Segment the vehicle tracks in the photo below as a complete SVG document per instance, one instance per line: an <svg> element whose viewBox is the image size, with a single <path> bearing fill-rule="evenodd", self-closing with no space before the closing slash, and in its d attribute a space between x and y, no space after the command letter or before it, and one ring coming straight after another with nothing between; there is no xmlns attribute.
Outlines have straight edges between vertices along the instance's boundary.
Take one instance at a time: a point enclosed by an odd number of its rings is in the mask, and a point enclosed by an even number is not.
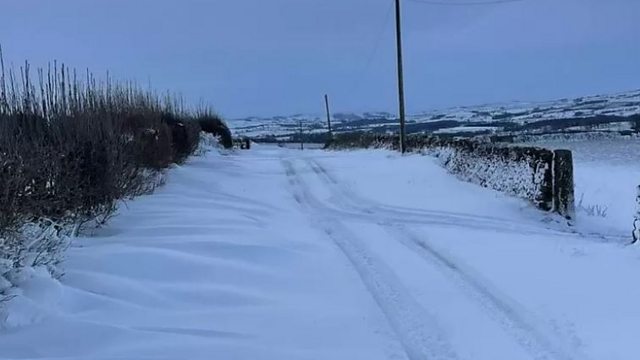
<svg viewBox="0 0 640 360"><path fill-rule="evenodd" d="M543 320L539 319L520 304L501 292L470 267L433 246L421 236L409 229L410 224L428 225L467 226L486 230L525 233L522 228L507 220L496 218L389 206L362 198L341 184L314 159L305 159L305 163L327 188L331 195L332 206L327 205L314 196L291 160L283 161L290 181L296 189L294 196L307 206L315 216L322 214L322 228L349 259L401 338L406 336L407 329L398 330L397 317L407 319L407 309L422 309L418 312L426 313L406 290L396 290L400 285L393 285L390 290L384 286L401 281L384 262L371 254L362 241L337 219L346 217L350 220L369 221L383 228L392 239L398 242L421 258L430 266L436 269L470 299L535 360L575 360L587 358ZM558 235L557 231L528 227L525 231L537 234ZM398 300L398 296L412 299L411 305L382 301L378 298ZM405 312L401 314L396 312L395 306L400 306ZM423 314L422 318L432 321L432 316ZM420 346L416 353L423 354L425 350ZM384 274L382 282L379 268ZM407 354L412 353L410 345Z"/></svg>

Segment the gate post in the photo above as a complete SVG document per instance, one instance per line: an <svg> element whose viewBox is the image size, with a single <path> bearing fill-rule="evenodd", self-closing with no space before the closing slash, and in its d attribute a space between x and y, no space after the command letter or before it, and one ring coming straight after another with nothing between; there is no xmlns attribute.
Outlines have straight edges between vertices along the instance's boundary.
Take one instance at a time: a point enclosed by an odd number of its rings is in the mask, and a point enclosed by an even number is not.
<svg viewBox="0 0 640 360"><path fill-rule="evenodd" d="M573 164L572 152L568 150L554 150L554 161L553 166L554 180L553 184L554 188L554 208L556 212L568 219L573 219L575 216Z"/></svg>

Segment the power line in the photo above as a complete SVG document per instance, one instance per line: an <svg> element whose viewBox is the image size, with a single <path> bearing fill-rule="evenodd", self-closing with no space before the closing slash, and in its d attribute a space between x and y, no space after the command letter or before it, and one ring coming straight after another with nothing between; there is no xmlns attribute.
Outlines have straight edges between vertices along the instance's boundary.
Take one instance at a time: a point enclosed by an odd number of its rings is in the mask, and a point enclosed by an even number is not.
<svg viewBox="0 0 640 360"><path fill-rule="evenodd" d="M360 87L362 83L363 79L368 73L373 61L378 53L384 37L390 24L392 17L394 6L394 2L389 0L389 6L385 18L383 25L378 29L380 30L375 39L374 47L373 47L371 52L368 55L365 65L358 74L356 81L353 87L355 92L359 91Z"/></svg>
<svg viewBox="0 0 640 360"><path fill-rule="evenodd" d="M379 50L383 38L392 17L393 10L394 6L394 2L389 2L389 7L386 15L384 24L380 30L381 30L376 39L375 45L372 52L369 57L366 64L365 70L367 71L370 66L372 61L377 54Z"/></svg>
<svg viewBox="0 0 640 360"><path fill-rule="evenodd" d="M374 45L366 60L365 66L360 69L352 86L352 93L358 93L362 84L370 69L370 68L380 49L382 42L390 24L392 17L395 1L389 0L389 6L384 21L383 25L379 27L379 31L375 39ZM462 0L458 1L454 0L450 1L444 0L406 0L406 1L419 4L441 6L457 6L461 7L466 6L483 6L522 2L527 0L477 0L479 1Z"/></svg>
<svg viewBox="0 0 640 360"><path fill-rule="evenodd" d="M527 1L525 0L498 0L472 1L455 1L433 0L407 0L414 3L430 5L445 6L474 6L491 5L511 3Z"/></svg>

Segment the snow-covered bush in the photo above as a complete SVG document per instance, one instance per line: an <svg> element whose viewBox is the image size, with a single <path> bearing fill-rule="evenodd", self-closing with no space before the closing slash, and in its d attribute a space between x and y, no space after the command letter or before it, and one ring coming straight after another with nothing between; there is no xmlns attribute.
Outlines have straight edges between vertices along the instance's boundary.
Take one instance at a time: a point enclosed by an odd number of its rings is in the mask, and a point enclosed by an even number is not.
<svg viewBox="0 0 640 360"><path fill-rule="evenodd" d="M69 226L65 226L48 219L39 219L41 220L25 223L20 228L13 231L5 231L0 238L0 265L1 263L0 276L5 276L5 279L12 277L11 273L25 267L35 267L44 266L55 276L61 275L57 266L60 264L63 258L63 254L68 245L73 228Z"/></svg>
<svg viewBox="0 0 640 360"><path fill-rule="evenodd" d="M16 229L4 229L0 234L0 302L7 301L12 297L10 290L25 280L26 273L37 268L45 270L55 278L59 277L64 273L59 266L63 260L65 251L69 245L71 236L74 229L70 226L65 226L48 219L41 219L36 221L26 222ZM3 321L0 316L0 323Z"/></svg>
<svg viewBox="0 0 640 360"><path fill-rule="evenodd" d="M194 154L195 156L201 156L214 149L221 147L218 138L214 135L210 133L202 132L200 135L200 139L199 144Z"/></svg>
<svg viewBox="0 0 640 360"><path fill-rule="evenodd" d="M221 118L212 111L201 111L198 115L198 122L203 132L211 134L220 140L218 142L228 149L233 147L233 140L230 129L228 127Z"/></svg>

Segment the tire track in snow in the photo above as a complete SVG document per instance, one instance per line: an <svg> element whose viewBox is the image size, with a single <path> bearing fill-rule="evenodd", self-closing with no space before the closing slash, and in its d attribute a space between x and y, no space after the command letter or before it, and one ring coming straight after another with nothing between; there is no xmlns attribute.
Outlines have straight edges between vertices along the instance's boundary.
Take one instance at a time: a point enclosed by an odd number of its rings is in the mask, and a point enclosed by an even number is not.
<svg viewBox="0 0 640 360"><path fill-rule="evenodd" d="M438 325L435 317L427 312L410 294L402 285L396 274L381 260L372 254L358 237L339 221L333 212L317 201L301 178L290 160L282 160L295 199L309 214L315 220L317 225L335 244L345 256L358 274L366 288L373 298L385 316L389 324L396 334L405 351L408 358L412 360L454 360L459 358L449 343L446 336Z"/></svg>
<svg viewBox="0 0 640 360"><path fill-rule="evenodd" d="M322 208L325 213L329 213L335 217L346 217L353 221L369 222L380 222L380 217L376 218L373 210L364 208L357 207L341 202L337 205L341 207L335 207L325 204L314 197L306 200L313 202L314 207L318 209ZM387 221L391 221L395 223L400 223L421 225L428 224L446 226L459 226L459 222L453 222L452 220L442 221L422 217L410 219L395 217L391 215L383 217ZM295 186L299 182L295 178L289 177L289 181L290 185ZM293 193L294 198L298 203L302 203L301 195ZM287 159L282 161L287 163L291 164L291 160ZM287 176L291 175L289 170L286 170ZM477 224L478 227L482 227L482 224ZM516 232L520 234L523 232Z"/></svg>
<svg viewBox="0 0 640 360"><path fill-rule="evenodd" d="M462 262L454 260L450 255L438 250L421 237L401 225L382 225L392 237L417 254L427 262L436 267L450 279L457 286L484 309L491 317L525 349L536 359L543 360L551 359L564 360L570 360L587 359L585 355L579 354L578 350L567 341L563 340L561 335L514 300L503 294L487 281L481 279L477 272Z"/></svg>
<svg viewBox="0 0 640 360"><path fill-rule="evenodd" d="M475 302L508 334L536 360L570 360L587 359L557 333L543 321L538 319L521 305L503 295L487 281L481 280L479 275L467 266L436 249L418 236L406 228L405 224L391 220L385 220L385 208L381 206L368 206L375 203L362 199L343 187L314 161L307 159L307 163L341 205L353 211L359 211L378 216L378 224L386 230L391 237L415 253L431 266L436 268L447 277L470 298ZM476 226L464 221L465 226ZM366 207L358 204L363 202Z"/></svg>
<svg viewBox="0 0 640 360"><path fill-rule="evenodd" d="M343 186L318 163L314 160L305 159L311 169L327 186L331 191L333 200L338 207L336 211L356 213L360 216L365 215L377 222L381 221L395 223L450 226L455 227L463 226L500 232L537 235L546 235L553 234L552 230L541 229L537 227L523 225L509 220L492 217L480 216L452 212L415 209L380 204L374 201L362 198L347 188ZM557 235L565 235L563 232Z"/></svg>
<svg viewBox="0 0 640 360"><path fill-rule="evenodd" d="M330 187L339 206L366 214L382 214L389 221L396 223L417 223L450 226L460 226L460 224L471 227L502 232L535 235L548 235L569 236L600 243L604 242L627 243L629 239L620 236L590 233L584 233L574 230L548 228L524 224L507 219L445 211L426 210L378 203L374 200L363 198L341 183L316 160L307 158L305 160L314 172Z"/></svg>
<svg viewBox="0 0 640 360"><path fill-rule="evenodd" d="M401 206L397 206L380 203L370 199L365 199L341 184L330 172L315 159L305 159L314 172L319 175L324 177L331 185L335 185L345 197L374 210L386 212L392 214L404 216L430 216L445 217L460 220L486 221L498 224L514 225L514 221L500 218L447 211L421 209Z"/></svg>

